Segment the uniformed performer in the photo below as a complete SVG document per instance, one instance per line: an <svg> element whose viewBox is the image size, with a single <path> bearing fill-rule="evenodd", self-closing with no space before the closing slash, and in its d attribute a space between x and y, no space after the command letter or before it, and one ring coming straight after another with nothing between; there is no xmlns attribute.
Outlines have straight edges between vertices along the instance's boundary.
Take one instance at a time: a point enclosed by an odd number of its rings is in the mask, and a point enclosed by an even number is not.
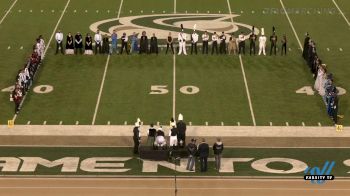
<svg viewBox="0 0 350 196"><path fill-rule="evenodd" d="M150 40L150 53L153 53L158 54L158 47L157 36L156 38L155 34L154 32Z"/></svg>
<svg viewBox="0 0 350 196"><path fill-rule="evenodd" d="M147 144L151 146L153 146L155 141L156 133L157 132L155 128L154 129L154 124L152 123L151 122L150 127L148 131L148 135Z"/></svg>
<svg viewBox="0 0 350 196"><path fill-rule="evenodd" d="M93 54L92 45L92 38L90 34L88 32L85 38L85 50L84 54L88 55L92 55Z"/></svg>
<svg viewBox="0 0 350 196"><path fill-rule="evenodd" d="M287 53L287 39L285 34L284 34L281 40L282 45L281 50L281 55L283 55L283 52L285 56Z"/></svg>
<svg viewBox="0 0 350 196"><path fill-rule="evenodd" d="M58 31L55 35L56 43L56 54L58 54L59 49L61 53L64 54L63 49L63 43L62 45L63 39L63 34L59 29Z"/></svg>
<svg viewBox="0 0 350 196"><path fill-rule="evenodd" d="M219 46L220 50L220 54L226 54L226 37L223 31L219 38L220 40L220 48Z"/></svg>
<svg viewBox="0 0 350 196"><path fill-rule="evenodd" d="M178 136L178 131L176 127L175 122L174 122L171 127L171 130L169 132L170 141L169 142L170 147L175 148L177 146L178 142L177 138Z"/></svg>
<svg viewBox="0 0 350 196"><path fill-rule="evenodd" d="M135 124L134 128L133 129L133 135L134 147L134 151L133 149L134 154L138 154L139 152L139 147L141 139L141 136L139 128L140 128L140 121L138 118L138 120Z"/></svg>
<svg viewBox="0 0 350 196"><path fill-rule="evenodd" d="M143 30L142 35L140 39L140 47L139 54L146 53L147 55L148 51L148 40L145 30L144 32Z"/></svg>
<svg viewBox="0 0 350 196"><path fill-rule="evenodd" d="M159 148L157 149L161 148L162 149L166 147L166 141L164 136L165 136L161 126L160 126L157 131L156 139L155 143L155 147Z"/></svg>
<svg viewBox="0 0 350 196"><path fill-rule="evenodd" d="M255 56L256 52L256 43L257 37L254 32L254 28L253 31L249 37L250 43L250 55L252 55L252 51Z"/></svg>
<svg viewBox="0 0 350 196"><path fill-rule="evenodd" d="M183 119L183 115L181 114L180 113L178 117L178 121L176 125L176 126L178 130L178 142L180 147L184 147L186 144L186 124Z"/></svg>
<svg viewBox="0 0 350 196"><path fill-rule="evenodd" d="M266 43L267 39L264 33L264 28L261 29L261 34L259 38L259 54L257 55L261 55L262 52L264 56L265 54L266 56Z"/></svg>
<svg viewBox="0 0 350 196"><path fill-rule="evenodd" d="M174 54L173 41L173 39L170 31L169 34L167 38L167 44L166 55L170 46L171 48L172 54Z"/></svg>
<svg viewBox="0 0 350 196"><path fill-rule="evenodd" d="M40 50L40 54L41 60L44 58L44 54L45 48L46 47L44 39L42 35L39 35Z"/></svg>
<svg viewBox="0 0 350 196"><path fill-rule="evenodd" d="M203 35L202 33L202 41L203 41L202 45L203 43L202 48L202 54L206 53L207 55L208 53L208 48L209 36L206 30Z"/></svg>
<svg viewBox="0 0 350 196"><path fill-rule="evenodd" d="M216 53L217 54L218 54L218 50L217 46L218 36L215 31L214 33L211 38L212 38L212 53L211 54L213 55L215 49Z"/></svg>
<svg viewBox="0 0 350 196"><path fill-rule="evenodd" d="M309 33L306 33L305 36L304 42L303 53L302 55L305 60L308 60L309 43L310 39Z"/></svg>
<svg viewBox="0 0 350 196"><path fill-rule="evenodd" d="M186 54L187 56L186 47L186 41L187 37L185 33L184 34L183 29L179 32L178 37L179 47L179 51L178 55L182 54L183 52L185 56Z"/></svg>
<svg viewBox="0 0 350 196"><path fill-rule="evenodd" d="M80 32L77 32L76 36L75 34L75 40L74 38L75 42L75 54L78 54L78 50L81 55L83 53L82 48L83 48L83 44L82 35L81 36Z"/></svg>
<svg viewBox="0 0 350 196"><path fill-rule="evenodd" d="M121 38L121 47L120 54L124 53L123 52L123 49L125 49L127 54L129 54L128 47L128 35L127 37L126 33L123 33L122 37Z"/></svg>
<svg viewBox="0 0 350 196"><path fill-rule="evenodd" d="M274 30L273 29L273 33L270 37L271 46L270 50L270 54L271 56L273 51L276 56L277 39L277 35L276 35Z"/></svg>
<svg viewBox="0 0 350 196"><path fill-rule="evenodd" d="M245 37L242 31L238 38L239 51L238 52L239 54L243 54L241 53L245 54Z"/></svg>
<svg viewBox="0 0 350 196"><path fill-rule="evenodd" d="M102 46L102 50L104 54L109 54L110 52L109 42L109 38L106 33L103 37Z"/></svg>
<svg viewBox="0 0 350 196"><path fill-rule="evenodd" d="M95 45L95 54L100 53L101 55L102 49L102 35L101 35L99 30L98 29L94 37Z"/></svg>
<svg viewBox="0 0 350 196"><path fill-rule="evenodd" d="M16 85L17 87L13 92L12 96L15 104L15 113L18 114L20 109L20 104L22 100L23 95L21 90L18 86L19 85Z"/></svg>
<svg viewBox="0 0 350 196"><path fill-rule="evenodd" d="M74 41L73 37L70 32L69 32L66 39L66 54L74 54Z"/></svg>
<svg viewBox="0 0 350 196"><path fill-rule="evenodd" d="M193 54L193 49L195 52L196 55L197 53L197 47L198 37L199 37L197 33L195 31L195 29L191 35L191 54Z"/></svg>
<svg viewBox="0 0 350 196"><path fill-rule="evenodd" d="M234 35L232 34L230 37L228 45L228 53L230 56L231 52L235 55L237 54L237 41Z"/></svg>

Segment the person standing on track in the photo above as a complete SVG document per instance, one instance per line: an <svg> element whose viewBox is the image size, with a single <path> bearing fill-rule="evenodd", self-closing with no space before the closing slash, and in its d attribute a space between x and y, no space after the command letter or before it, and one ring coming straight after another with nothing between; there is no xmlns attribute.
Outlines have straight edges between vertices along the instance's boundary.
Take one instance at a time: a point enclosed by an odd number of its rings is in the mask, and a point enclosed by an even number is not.
<svg viewBox="0 0 350 196"><path fill-rule="evenodd" d="M221 161L222 153L224 148L224 144L222 143L220 138L217 138L217 142L214 143L213 148L214 153L215 157L215 162L216 170L219 171L221 166Z"/></svg>
<svg viewBox="0 0 350 196"><path fill-rule="evenodd" d="M206 142L204 138L202 138L202 143L198 146L199 158L200 158L201 172L206 172L207 170L207 161L209 154L209 146Z"/></svg>

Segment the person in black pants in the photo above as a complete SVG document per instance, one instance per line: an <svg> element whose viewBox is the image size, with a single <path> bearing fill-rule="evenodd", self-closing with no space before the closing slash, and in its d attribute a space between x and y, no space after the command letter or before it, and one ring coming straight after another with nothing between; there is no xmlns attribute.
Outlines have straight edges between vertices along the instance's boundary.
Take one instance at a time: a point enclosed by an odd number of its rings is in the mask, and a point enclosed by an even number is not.
<svg viewBox="0 0 350 196"><path fill-rule="evenodd" d="M286 54L287 52L287 48L286 50L287 46L287 40L286 35L283 35L281 42L282 42L282 47L281 54L282 56L284 52L284 55L288 55Z"/></svg>
<svg viewBox="0 0 350 196"><path fill-rule="evenodd" d="M137 122L136 121L135 126L133 130L133 135L134 147L134 151L133 149L134 154L138 154L139 153L138 151L140 143L140 139L141 139L140 137L139 122Z"/></svg>
<svg viewBox="0 0 350 196"><path fill-rule="evenodd" d="M202 54L208 54L208 44L209 36L206 30L205 32L202 36L203 45L202 48Z"/></svg>
<svg viewBox="0 0 350 196"><path fill-rule="evenodd" d="M83 54L83 49L82 51L83 46L83 42L82 35L79 33L81 32L77 32L76 36L75 34L75 40L74 38L75 42L75 54L78 54L78 50L80 54Z"/></svg>
<svg viewBox="0 0 350 196"><path fill-rule="evenodd" d="M273 52L275 56L276 54L277 40L277 36L274 31L273 33L270 37L271 46L270 50L270 54L271 56Z"/></svg>
<svg viewBox="0 0 350 196"><path fill-rule="evenodd" d="M129 54L128 47L127 49L128 43L128 36L126 36L126 32L125 34L124 32L121 38L121 45L122 43L120 54L124 53L123 52L123 49L125 49L127 54Z"/></svg>
<svg viewBox="0 0 350 196"><path fill-rule="evenodd" d="M206 142L204 138L203 137L202 142L198 147L199 157L200 158L201 172L206 172L207 170L207 161L209 154L209 146Z"/></svg>
<svg viewBox="0 0 350 196"><path fill-rule="evenodd" d="M167 38L167 44L166 55L170 46L171 48L172 54L174 54L173 41L173 39L170 31L169 34Z"/></svg>

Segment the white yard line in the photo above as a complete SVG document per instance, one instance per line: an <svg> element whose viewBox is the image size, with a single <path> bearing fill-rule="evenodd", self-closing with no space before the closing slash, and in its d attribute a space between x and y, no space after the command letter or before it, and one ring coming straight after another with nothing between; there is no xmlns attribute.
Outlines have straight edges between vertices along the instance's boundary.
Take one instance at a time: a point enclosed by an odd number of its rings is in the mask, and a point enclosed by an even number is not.
<svg viewBox="0 0 350 196"><path fill-rule="evenodd" d="M2 23L7 16L10 12L11 10L14 6L18 0L15 0L5 14L0 21L0 24L2 24Z"/></svg>
<svg viewBox="0 0 350 196"><path fill-rule="evenodd" d="M252 121L254 126L256 126L255 116L254 113L252 104L250 94L248 85L245 73L245 71L241 55L239 55L239 57L242 73L245 85L246 92L249 104L249 106L251 114ZM232 13L230 4L229 0L227 0L228 10L229 8L229 14L232 15ZM234 23L232 17L230 17L232 23Z"/></svg>
<svg viewBox="0 0 350 196"><path fill-rule="evenodd" d="M292 23L290 19L287 11L286 10L282 0L280 0L281 5L285 13L285 15L287 18L291 27L298 42L300 49L302 50L303 48L300 40Z"/></svg>
<svg viewBox="0 0 350 196"><path fill-rule="evenodd" d="M176 13L176 0L174 0L174 13Z"/></svg>
<svg viewBox="0 0 350 196"><path fill-rule="evenodd" d="M172 103L173 101L173 106L172 110L173 118L176 119L175 114L176 116L176 56L174 53L173 58L173 99Z"/></svg>
<svg viewBox="0 0 350 196"><path fill-rule="evenodd" d="M45 50L43 54L43 58L44 57L46 53L49 48L51 42L54 36L56 31L57 31L58 26L60 23L63 17L70 2L70 0L68 0L57 23L54 29L48 42L47 43ZM20 107L21 108L23 103L24 103L27 93L23 98L21 102ZM15 114L12 120L15 121L17 117L17 114Z"/></svg>
<svg viewBox="0 0 350 196"><path fill-rule="evenodd" d="M348 20L342 11L339 7L337 3L336 4L335 0L332 0L334 4L337 8L338 10L341 14L348 25L349 27L350 25L350 24Z"/></svg>
<svg viewBox="0 0 350 196"><path fill-rule="evenodd" d="M107 60L105 66L104 72L100 87L99 94L97 100L93 117L92 124L93 125L95 124L96 118L98 112L100 101L102 94L105 80L108 67L110 59L110 53L107 58ZM121 10L122 8L123 0L121 0L118 12L117 19L121 18L120 17Z"/></svg>

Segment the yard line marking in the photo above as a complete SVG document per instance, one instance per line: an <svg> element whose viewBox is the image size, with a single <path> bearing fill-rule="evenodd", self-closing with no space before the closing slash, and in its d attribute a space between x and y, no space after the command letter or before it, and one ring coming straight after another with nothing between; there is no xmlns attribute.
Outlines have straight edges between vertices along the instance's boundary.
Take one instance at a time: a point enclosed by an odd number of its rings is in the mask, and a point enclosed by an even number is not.
<svg viewBox="0 0 350 196"><path fill-rule="evenodd" d="M345 16L344 14L335 1L336 0L332 0L335 5L336 6L338 10L341 14L348 25L349 27L350 25L350 24L348 20Z"/></svg>
<svg viewBox="0 0 350 196"><path fill-rule="evenodd" d="M301 49L303 48L300 40L292 23L290 19L287 11L286 10L282 0L280 0L280 2L285 13L285 15L287 18L291 27L296 38L300 48Z"/></svg>
<svg viewBox="0 0 350 196"><path fill-rule="evenodd" d="M2 24L2 23L7 16L10 12L11 10L14 6L18 0L15 0L10 7L6 12L5 14L0 21L0 24Z"/></svg>
<svg viewBox="0 0 350 196"><path fill-rule="evenodd" d="M100 101L102 94L103 89L106 76L109 63L110 58L110 54L108 54L108 55L105 66L103 77L101 83L99 92L96 105L95 108L94 114L93 116L92 125L94 125L96 120L97 113L99 108ZM119 19L120 15L123 2L123 0L121 0L118 12L117 19Z"/></svg>
<svg viewBox="0 0 350 196"><path fill-rule="evenodd" d="M175 91L176 87L176 56L177 55L173 54L173 98L172 103L173 101L172 115L175 120L176 118L175 119L176 112L176 89Z"/></svg>
<svg viewBox="0 0 350 196"><path fill-rule="evenodd" d="M251 100L250 95L250 94L247 81L244 68L242 58L240 54L239 57L242 73L245 85L246 92L249 104L250 112L251 112L251 116L253 123L254 126L256 126L255 116L254 113ZM227 0L227 3L230 15L231 23L234 24L234 21L233 21L231 8L229 0Z"/></svg>
<svg viewBox="0 0 350 196"><path fill-rule="evenodd" d="M70 0L67 0L67 2L61 15L54 29L48 42L47 41L47 46L44 51L43 54L44 57L45 55L46 54L49 47L48 47L50 44L54 36L56 31L57 31L58 26L60 23L68 6L70 2ZM20 108L22 107L22 103L23 104L27 94L23 97L23 98L20 104ZM17 117L17 114L15 114L12 120L15 121Z"/></svg>
<svg viewBox="0 0 350 196"><path fill-rule="evenodd" d="M174 13L176 13L176 0L174 0Z"/></svg>

